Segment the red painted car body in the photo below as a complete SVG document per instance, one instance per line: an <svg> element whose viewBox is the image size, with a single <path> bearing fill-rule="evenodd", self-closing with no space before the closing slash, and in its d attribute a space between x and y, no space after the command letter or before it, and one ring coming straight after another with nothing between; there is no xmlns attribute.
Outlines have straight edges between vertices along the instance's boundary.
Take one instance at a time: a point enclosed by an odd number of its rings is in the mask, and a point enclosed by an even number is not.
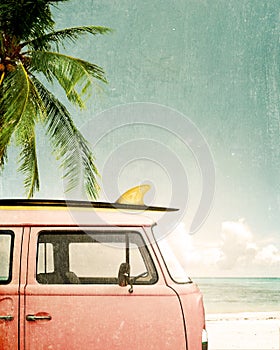
<svg viewBox="0 0 280 350"><path fill-rule="evenodd" d="M201 293L196 285L189 280L185 283L176 283L169 274L163 254L153 236L152 228L154 223L144 216L136 214L127 214L115 209L100 209L72 205L70 211L68 206L57 202L48 205L38 202L29 206L25 203L0 201L0 350L95 349L155 349L198 350L207 348L207 341L202 346L202 337L205 327L204 311Z"/></svg>

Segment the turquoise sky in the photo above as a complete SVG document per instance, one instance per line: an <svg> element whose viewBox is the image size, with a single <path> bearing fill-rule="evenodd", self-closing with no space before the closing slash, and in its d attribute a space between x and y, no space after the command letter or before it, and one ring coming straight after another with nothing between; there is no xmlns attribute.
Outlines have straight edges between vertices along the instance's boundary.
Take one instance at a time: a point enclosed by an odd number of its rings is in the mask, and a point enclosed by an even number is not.
<svg viewBox="0 0 280 350"><path fill-rule="evenodd" d="M98 130L95 119L106 110L124 104L140 102L154 103L174 109L193 122L207 141L213 156L216 173L216 191L212 210L201 230L195 236L193 244L204 248L203 241L223 248L227 244L220 236L225 222L245 222L252 236L246 244L255 244L259 256L269 244L279 250L280 242L280 187L279 80L279 19L280 9L279 0L177 0L165 1L159 0L85 1L71 0L54 11L58 28L63 27L88 24L108 26L114 30L111 34L94 38L85 37L76 45L68 45L66 53L92 61L104 67L109 83L96 89L86 111L71 110L76 123L85 131L87 125ZM194 214L200 192L200 183L189 151L185 150L181 142L163 130L139 127L113 131L97 145L94 151L101 170L109 153L126 142L137 137L152 139L170 146L190 174L190 215ZM46 151L45 140L38 140L42 154L41 166L42 190L36 197L63 196L57 165ZM139 184L143 170L143 179L150 177L153 181L158 177L157 190L161 191L160 184L167 180L163 177L145 172L145 167L138 164L122 172L130 179L120 178L120 188L124 189L128 185ZM2 187L2 196L23 196L19 178L15 173L13 164L9 164L3 176ZM274 260L270 268L276 270L277 258L280 253L271 249ZM89 133L90 142L94 143L95 130ZM191 219L187 213L184 223L187 227ZM102 123L107 124L106 111Z"/></svg>

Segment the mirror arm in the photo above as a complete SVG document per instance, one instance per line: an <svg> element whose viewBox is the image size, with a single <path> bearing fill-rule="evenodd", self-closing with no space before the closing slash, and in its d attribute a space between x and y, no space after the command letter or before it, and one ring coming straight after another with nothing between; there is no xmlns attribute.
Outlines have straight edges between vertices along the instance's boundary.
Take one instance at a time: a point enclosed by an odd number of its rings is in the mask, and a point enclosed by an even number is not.
<svg viewBox="0 0 280 350"><path fill-rule="evenodd" d="M133 292L133 288L134 278L130 278L129 282L130 286L129 290L128 291L131 295Z"/></svg>
<svg viewBox="0 0 280 350"><path fill-rule="evenodd" d="M129 281L130 287L128 291L130 292L128 293L133 293L133 285L138 278L147 276L148 274L147 270L146 272L142 273L137 276L130 278L129 277Z"/></svg>

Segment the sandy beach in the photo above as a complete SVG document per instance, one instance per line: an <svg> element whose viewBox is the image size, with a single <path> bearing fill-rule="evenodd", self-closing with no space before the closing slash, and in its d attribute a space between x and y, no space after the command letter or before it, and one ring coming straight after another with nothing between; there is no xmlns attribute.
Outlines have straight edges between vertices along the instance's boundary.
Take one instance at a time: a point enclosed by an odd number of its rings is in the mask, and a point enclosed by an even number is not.
<svg viewBox="0 0 280 350"><path fill-rule="evenodd" d="M209 341L209 350L225 350L229 349L234 350L240 349L245 350L261 350L280 349L280 312L261 312L255 313L251 312L249 313L212 314L207 314L206 317L207 326Z"/></svg>

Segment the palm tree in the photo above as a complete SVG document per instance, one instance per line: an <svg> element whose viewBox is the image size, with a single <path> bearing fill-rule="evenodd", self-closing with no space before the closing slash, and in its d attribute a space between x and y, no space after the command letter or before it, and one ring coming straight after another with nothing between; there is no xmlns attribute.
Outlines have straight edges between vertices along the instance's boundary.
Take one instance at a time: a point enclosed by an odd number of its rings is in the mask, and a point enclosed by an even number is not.
<svg viewBox="0 0 280 350"><path fill-rule="evenodd" d="M0 166L3 168L7 160L7 149L13 140L20 149L18 170L24 174L24 184L27 196L32 197L39 188L39 173L36 149L35 127L38 122L42 123L46 129L46 133L50 139L55 154L64 170L64 176L68 184L68 191L78 185L82 171L83 177L83 185L88 195L92 198L96 198L98 191L97 177L98 173L94 163L94 158L87 142L75 126L70 114L67 109L39 79L43 77L52 85L55 81L62 87L69 101L82 109L95 80L106 82L103 69L96 65L64 54L59 51L59 46L63 46L68 41L75 41L82 35L88 33L94 35L107 33L111 29L103 27L89 26L76 27L55 31L50 7L65 0L1 0L0 9Z"/></svg>

